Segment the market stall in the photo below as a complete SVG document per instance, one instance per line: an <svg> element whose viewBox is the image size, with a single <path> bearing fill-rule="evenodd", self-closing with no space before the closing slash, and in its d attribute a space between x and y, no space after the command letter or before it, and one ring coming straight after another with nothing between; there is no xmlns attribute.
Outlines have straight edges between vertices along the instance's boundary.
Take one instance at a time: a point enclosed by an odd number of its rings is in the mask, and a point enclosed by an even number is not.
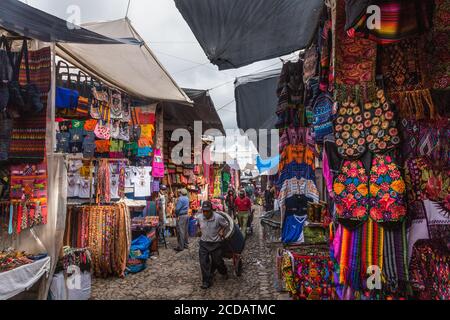
<svg viewBox="0 0 450 320"><path fill-rule="evenodd" d="M58 271L68 272L73 267L80 267L72 258L75 252L83 257L92 256L92 263L87 263L102 276L112 274L123 275L131 244L131 227L129 209L125 203L110 202L124 198L124 167L135 160L135 151L143 153L145 159L137 165L156 168L158 151L152 150L163 147L152 140L156 126L157 101L166 100L190 104L190 100L173 81L135 31L127 19L124 23L128 34L101 34L76 26L69 28L67 22L17 1L7 0L0 3L2 35L0 51L1 88L1 142L0 159L1 185L0 189L1 215L0 281L2 285L1 298L16 297L20 292L37 287L37 297L45 300L59 259ZM87 248L98 242L100 234L91 234L91 238L84 237L101 223L111 224L110 246L106 248L115 252L111 257L112 262L99 260L103 247ZM116 75L125 69L131 70L130 60L119 59L124 52L137 54L140 58L141 67L146 66L148 73L140 74L138 87L127 77ZM137 171L136 185L143 179L145 192L151 192L149 181L156 187L155 176L145 176L153 170L149 169L139 176ZM141 134L133 139L137 147L123 148L130 135L128 124L133 121ZM82 211L92 210L91 219L86 220L74 213L66 217L67 202ZM106 49L109 56L119 60L105 67L92 55ZM87 233L69 232L66 225L74 226L79 220ZM63 241L73 247L62 251ZM65 54L72 65L60 58ZM120 138L111 144L111 136ZM125 155L126 151L131 153L131 159Z"/></svg>

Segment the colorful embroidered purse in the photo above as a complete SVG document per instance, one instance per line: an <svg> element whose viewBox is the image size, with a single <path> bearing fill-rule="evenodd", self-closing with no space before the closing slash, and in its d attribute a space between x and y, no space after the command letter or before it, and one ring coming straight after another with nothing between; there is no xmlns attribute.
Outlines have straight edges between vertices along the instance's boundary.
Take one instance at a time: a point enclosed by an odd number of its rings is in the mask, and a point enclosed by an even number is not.
<svg viewBox="0 0 450 320"><path fill-rule="evenodd" d="M399 133L396 126L397 125L394 113L391 106L385 96L383 90L377 90L377 101L373 102L368 102L364 104L364 127L366 131L366 140L369 150L375 153L383 153L397 146L400 142ZM368 118L369 112L370 114L370 118Z"/></svg>
<svg viewBox="0 0 450 320"><path fill-rule="evenodd" d="M362 112L362 108L357 104L351 101L343 102L339 108L337 117L334 125L334 129L337 148L338 146L338 152L343 158L350 159L355 159L361 157L366 150L366 143L364 125L364 120L370 120L371 116L371 113Z"/></svg>
<svg viewBox="0 0 450 320"><path fill-rule="evenodd" d="M369 201L368 178L362 162L358 160L353 161L349 160L345 160L340 172L336 177L333 184L333 190L335 194L336 214L340 223L349 228L356 227L368 219L368 205Z"/></svg>
<svg viewBox="0 0 450 320"><path fill-rule="evenodd" d="M405 195L406 191L406 186L398 166L394 162L390 155L375 155L372 164L370 175L370 209L369 214L373 221L384 224L389 224L401 222L406 215L407 212Z"/></svg>

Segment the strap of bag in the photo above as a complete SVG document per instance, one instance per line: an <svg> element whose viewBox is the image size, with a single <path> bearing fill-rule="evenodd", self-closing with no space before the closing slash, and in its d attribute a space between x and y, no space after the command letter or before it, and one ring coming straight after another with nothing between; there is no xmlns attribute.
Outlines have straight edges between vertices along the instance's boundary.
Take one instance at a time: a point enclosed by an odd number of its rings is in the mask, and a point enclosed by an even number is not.
<svg viewBox="0 0 450 320"><path fill-rule="evenodd" d="M65 86L69 87L68 86L70 82L70 69L69 65L65 62L61 60L57 62L56 71L58 82L59 82L58 85L63 86L64 84L63 76L67 74L67 78ZM63 65L68 70L65 72L61 72L61 69Z"/></svg>
<svg viewBox="0 0 450 320"><path fill-rule="evenodd" d="M29 62L29 58L28 43L26 39L23 40L22 49L22 53L25 57L25 64L26 72L27 84L30 84L31 82L30 69ZM20 67L22 58L22 56L19 61L19 70L20 72Z"/></svg>
<svg viewBox="0 0 450 320"><path fill-rule="evenodd" d="M25 49L27 52L27 59L26 64L28 60L28 51L26 43L26 40L24 40L25 45L23 45L20 51L17 63L14 63L14 59L12 54L11 47L8 41L5 36L2 36L3 40L3 43L5 47L9 61L13 70L12 82L13 81L18 81L19 79L20 68L23 57L24 51ZM29 69L27 67L28 71L29 73Z"/></svg>

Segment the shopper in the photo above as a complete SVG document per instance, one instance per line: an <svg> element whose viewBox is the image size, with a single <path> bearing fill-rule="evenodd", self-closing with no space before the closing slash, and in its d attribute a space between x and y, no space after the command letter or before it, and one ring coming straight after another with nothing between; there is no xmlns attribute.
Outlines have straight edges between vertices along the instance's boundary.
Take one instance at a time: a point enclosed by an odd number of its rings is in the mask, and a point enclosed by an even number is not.
<svg viewBox="0 0 450 320"><path fill-rule="evenodd" d="M208 289L212 283L212 278L216 269L225 279L228 279L227 269L224 262L223 257L222 245L224 233L228 225L228 223L224 217L214 211L210 201L204 201L202 205L202 213L198 217L199 232L201 237L199 244L199 258L202 275L202 289Z"/></svg>
<svg viewBox="0 0 450 320"><path fill-rule="evenodd" d="M181 195L178 199L176 205L175 212L177 219L177 229L178 247L173 249L178 252L185 250L183 249L188 249L188 237L189 217L188 213L189 207L189 199L187 195L189 193L184 188L180 190Z"/></svg>
<svg viewBox="0 0 450 320"><path fill-rule="evenodd" d="M229 189L225 201L227 208L229 216L233 218L234 219L236 214L235 205L236 195L234 190L233 189Z"/></svg>
<svg viewBox="0 0 450 320"><path fill-rule="evenodd" d="M251 212L252 206L251 201L246 195L245 190L241 190L239 193L239 197L236 198L235 202L235 206L237 211L237 215L240 228L244 236L244 238L246 237L247 225L249 216Z"/></svg>
<svg viewBox="0 0 450 320"><path fill-rule="evenodd" d="M266 212L273 210L274 204L274 196L275 198L274 191L269 184L267 187L264 194L264 207Z"/></svg>

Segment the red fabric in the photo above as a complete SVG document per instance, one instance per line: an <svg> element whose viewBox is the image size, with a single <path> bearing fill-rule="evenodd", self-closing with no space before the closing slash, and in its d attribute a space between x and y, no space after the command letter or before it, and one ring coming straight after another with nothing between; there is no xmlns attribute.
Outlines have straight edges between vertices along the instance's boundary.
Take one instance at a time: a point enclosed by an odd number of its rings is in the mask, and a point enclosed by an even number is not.
<svg viewBox="0 0 450 320"><path fill-rule="evenodd" d="M237 211L247 211L251 210L251 202L249 198L247 197L242 198L238 197L235 201L235 204Z"/></svg>

